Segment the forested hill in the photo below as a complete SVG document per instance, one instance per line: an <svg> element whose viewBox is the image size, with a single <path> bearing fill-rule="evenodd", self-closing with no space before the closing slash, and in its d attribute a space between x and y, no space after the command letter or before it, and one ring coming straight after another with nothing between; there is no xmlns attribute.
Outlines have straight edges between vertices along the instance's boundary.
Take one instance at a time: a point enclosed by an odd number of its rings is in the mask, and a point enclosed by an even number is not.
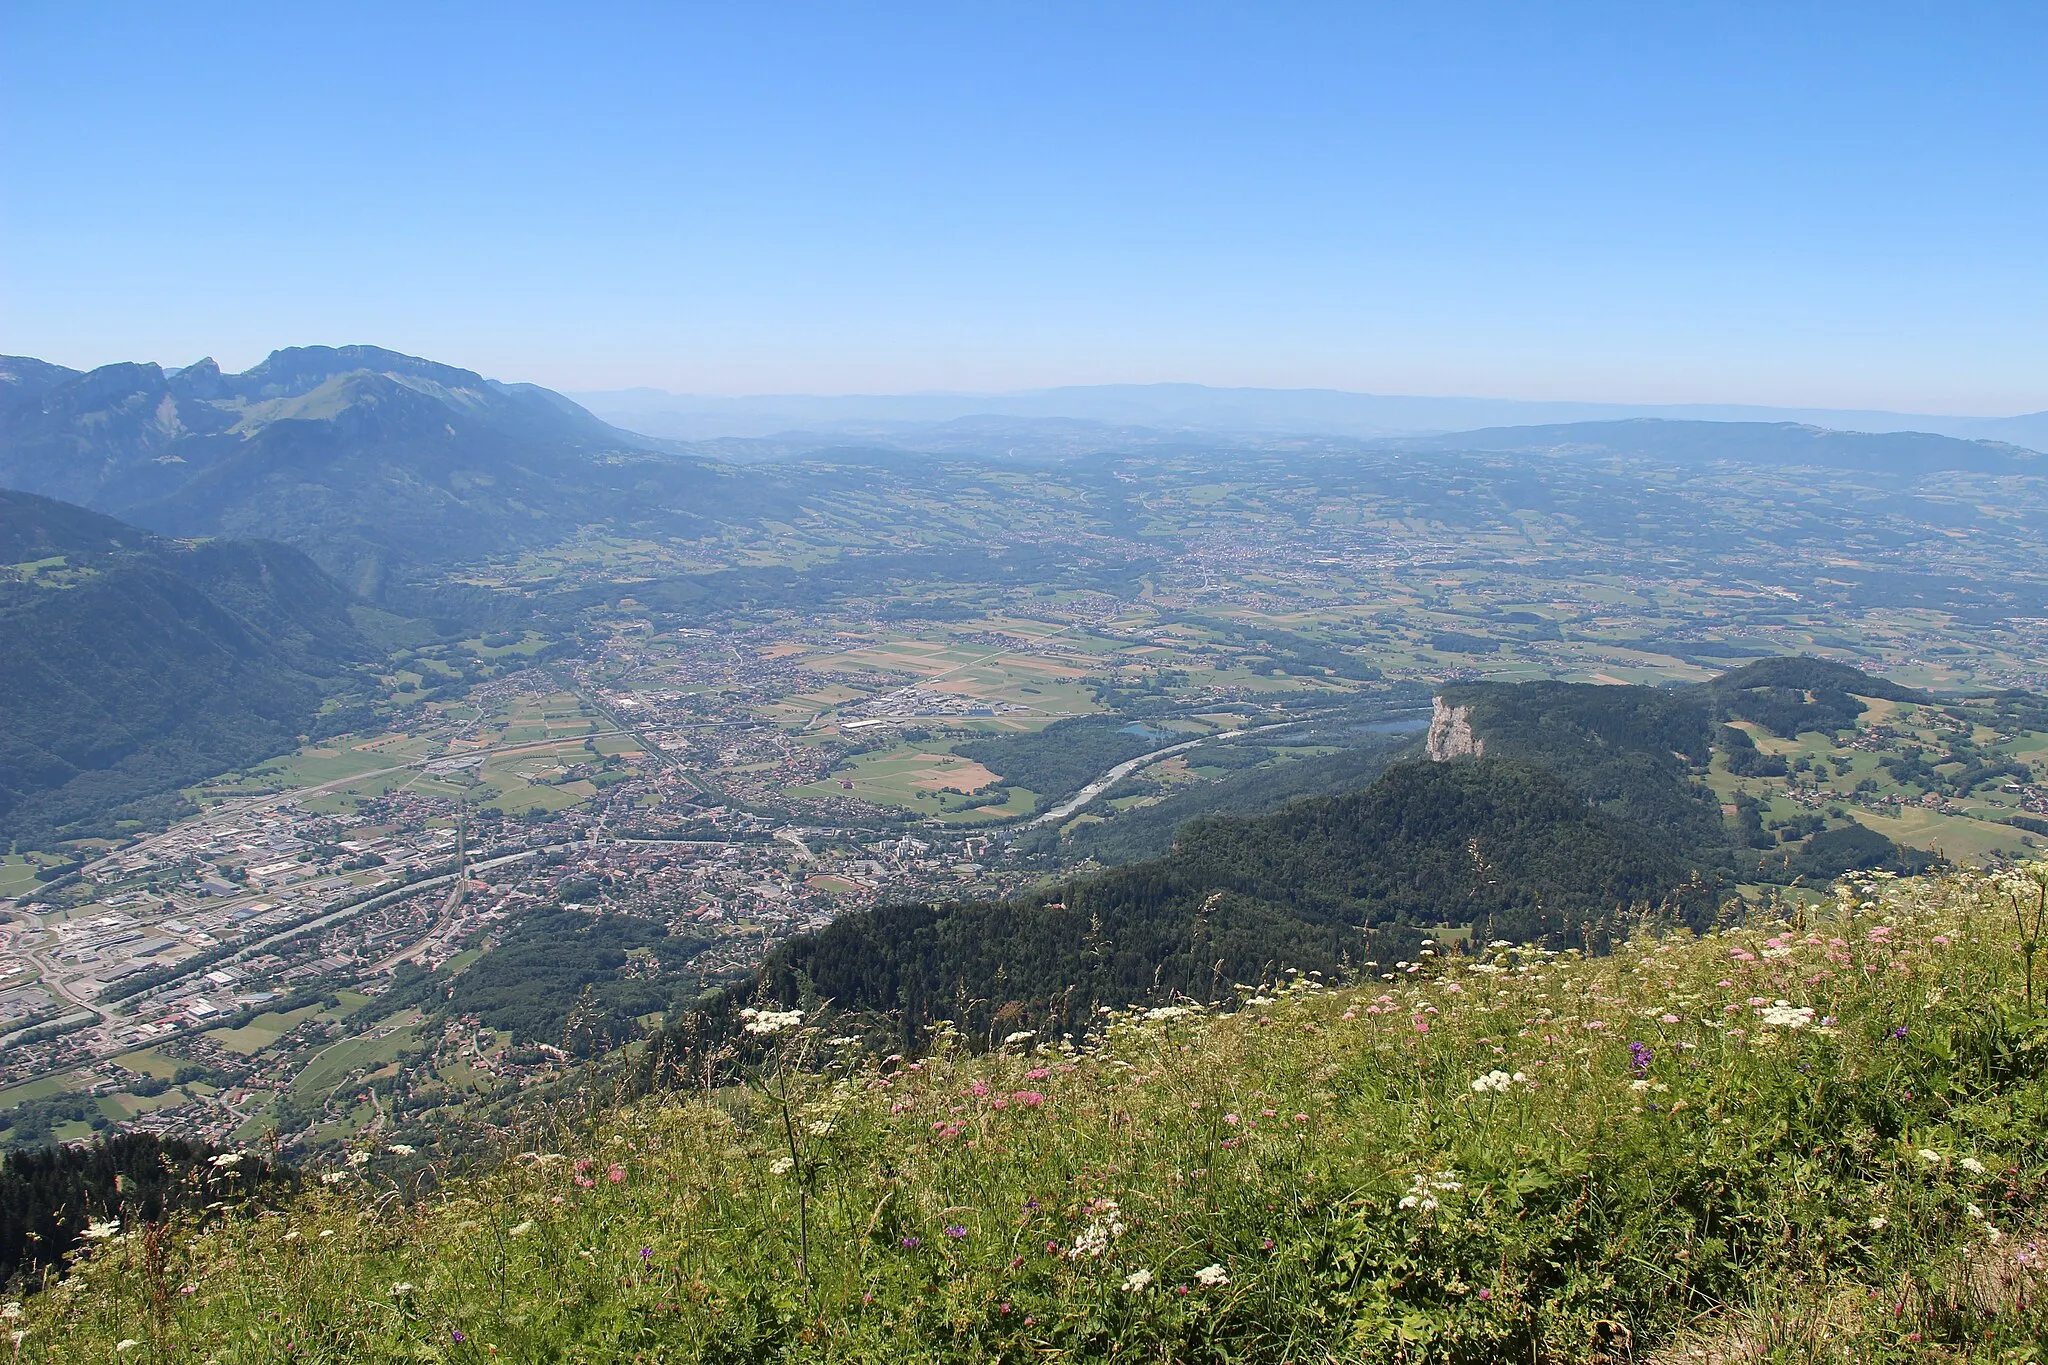
<svg viewBox="0 0 2048 1365"><path fill-rule="evenodd" d="M122 820L159 820L179 806L178 787L290 748L314 724L324 705L356 684L354 667L374 654L350 613L350 596L295 549L263 541L217 541L184 547L89 511L25 493L0 490L0 839L37 843L114 830Z"/></svg>
<svg viewBox="0 0 2048 1365"><path fill-rule="evenodd" d="M1075 1028L1094 1008L1184 995L1207 1000L1287 967L1311 972L1415 957L1426 939L1444 934L1602 948L1645 913L1703 928L1738 880L1833 877L1843 867L1751 848L1704 781L1716 750L1732 753L1730 717L1802 730L1852 724L1866 697L1918 697L1884 680L1817 659L1763 659L1699 686L1659 688L1542 682L1457 684L1443 688L1427 757L1394 763L1359 792L1301 800L1262 817L1201 819L1183 826L1166 856L1094 874L1016 901L878 906L778 948L753 980L670 1029L651 1054L656 1064L692 1053L692 1039L729 1033L730 1010L759 994L791 1004L823 998L855 1013L894 1016L913 1038L921 1020L948 1018L986 1039L1012 1026ZM1860 826L1849 866L1911 865L1890 842Z"/></svg>
<svg viewBox="0 0 2048 1365"><path fill-rule="evenodd" d="M1183 995L1207 1000L1286 968L1320 971L1413 957L1438 925L1468 926L1483 936L1604 943L1633 909L1652 906L1695 922L1713 913L1712 891L1692 884L1683 860L1627 823L1590 806L1577 789L1553 773L1509 759L1456 763L1404 762L1353 795L1304 799L1266 817L1201 820L1185 828L1167 857L1103 872L1017 901L887 906L846 916L775 951L752 983L669 1030L649 1056L655 1068L688 1057L702 1029L718 1035L731 1010L759 993L790 1003L821 997L855 1012L898 1015L913 1037L921 1020L945 1017L982 1036L1019 1026L1074 1030L1096 1006Z"/></svg>

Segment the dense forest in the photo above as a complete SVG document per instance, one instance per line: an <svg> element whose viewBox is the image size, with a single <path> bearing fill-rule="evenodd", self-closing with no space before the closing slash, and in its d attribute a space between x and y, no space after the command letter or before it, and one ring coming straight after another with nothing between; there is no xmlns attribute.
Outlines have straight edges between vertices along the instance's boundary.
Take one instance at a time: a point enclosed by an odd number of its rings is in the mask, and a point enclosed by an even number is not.
<svg viewBox="0 0 2048 1365"><path fill-rule="evenodd" d="M296 1176L252 1153L227 1154L212 1146L142 1134L125 1134L91 1143L11 1152L0 1158L0 1284L16 1284L33 1271L58 1264L81 1245L91 1224L117 1223L125 1227L161 1222L170 1211L189 1213L289 1192Z"/></svg>
<svg viewBox="0 0 2048 1365"><path fill-rule="evenodd" d="M902 1029L912 1044L925 1021L948 1018L978 1037L1021 1027L1077 1032L1097 1007L1184 995L1207 1000L1285 969L1330 971L1411 957L1441 928L1468 927L1482 935L1603 947L1631 915L1650 912L1700 924L1712 916L1717 898L1667 846L1588 803L1581 791L1553 773L1524 763L1489 758L1471 762L1397 764L1359 793L1300 800L1271 815L1200 820L1183 829L1167 856L1074 880L1062 888L1012 901L884 906L843 916L826 929L778 947L752 981L664 1031L646 1057L652 1077L698 1065L703 1039L727 1036L731 1011L758 995L791 1004L822 1000Z"/></svg>

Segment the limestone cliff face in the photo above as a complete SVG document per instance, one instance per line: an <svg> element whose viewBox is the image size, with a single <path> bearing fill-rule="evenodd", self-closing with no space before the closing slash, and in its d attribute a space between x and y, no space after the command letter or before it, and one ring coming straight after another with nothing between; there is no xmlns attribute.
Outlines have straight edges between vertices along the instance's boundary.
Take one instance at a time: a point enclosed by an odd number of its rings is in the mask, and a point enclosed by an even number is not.
<svg viewBox="0 0 2048 1365"><path fill-rule="evenodd" d="M1465 756L1479 757L1484 753L1484 741L1474 735L1471 727L1469 706L1448 706L1440 695L1434 699L1431 725L1426 738L1426 750L1431 761L1442 762Z"/></svg>

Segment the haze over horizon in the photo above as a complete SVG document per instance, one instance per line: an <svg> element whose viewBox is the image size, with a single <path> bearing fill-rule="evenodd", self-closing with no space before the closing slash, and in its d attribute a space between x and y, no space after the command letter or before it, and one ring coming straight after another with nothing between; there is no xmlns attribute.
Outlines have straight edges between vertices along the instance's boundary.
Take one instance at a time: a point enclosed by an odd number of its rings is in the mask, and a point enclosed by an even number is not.
<svg viewBox="0 0 2048 1365"><path fill-rule="evenodd" d="M539 5L449 6L422 13L373 3L343 27L318 14L249 7L121 12L12 6L4 19L1 167L17 193L0 215L0 349L84 368L128 358L245 367L280 345L369 342L571 392L648 387L698 394L982 392L1152 381L1622 403L1731 403L1995 415L2048 409L2048 261L2037 245L2048 197L2047 97L2030 69L2048 28L2041 11L1799 11L1744 4L1682 14L1593 5L1560 15L1490 5L1419 15L1387 7L1240 13L1217 7L903 7L880 19L815 5L760 14L620 5L567 23Z"/></svg>

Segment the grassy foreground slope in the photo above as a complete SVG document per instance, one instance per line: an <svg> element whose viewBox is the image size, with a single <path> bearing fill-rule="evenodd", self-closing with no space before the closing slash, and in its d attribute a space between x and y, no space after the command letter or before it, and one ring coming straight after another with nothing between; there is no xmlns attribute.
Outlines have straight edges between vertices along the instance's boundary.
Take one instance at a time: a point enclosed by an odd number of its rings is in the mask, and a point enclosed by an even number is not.
<svg viewBox="0 0 2048 1365"><path fill-rule="evenodd" d="M1645 931L1605 959L1506 947L1387 965L1359 980L1247 990L1229 1013L1167 1004L1117 1014L1078 1046L1016 1038L995 1054L941 1046L919 1064L866 1057L817 1016L757 1016L758 1085L651 1099L519 1146L497 1169L408 1202L383 1173L393 1156L368 1152L277 1214L103 1238L60 1286L8 1309L23 1361L856 1360L2039 1360L2048 1323L2042 1257L2048 1250L2048 1042L2041 963L2024 972L2048 866L2029 872L1845 884L1832 909L1703 936Z"/></svg>

